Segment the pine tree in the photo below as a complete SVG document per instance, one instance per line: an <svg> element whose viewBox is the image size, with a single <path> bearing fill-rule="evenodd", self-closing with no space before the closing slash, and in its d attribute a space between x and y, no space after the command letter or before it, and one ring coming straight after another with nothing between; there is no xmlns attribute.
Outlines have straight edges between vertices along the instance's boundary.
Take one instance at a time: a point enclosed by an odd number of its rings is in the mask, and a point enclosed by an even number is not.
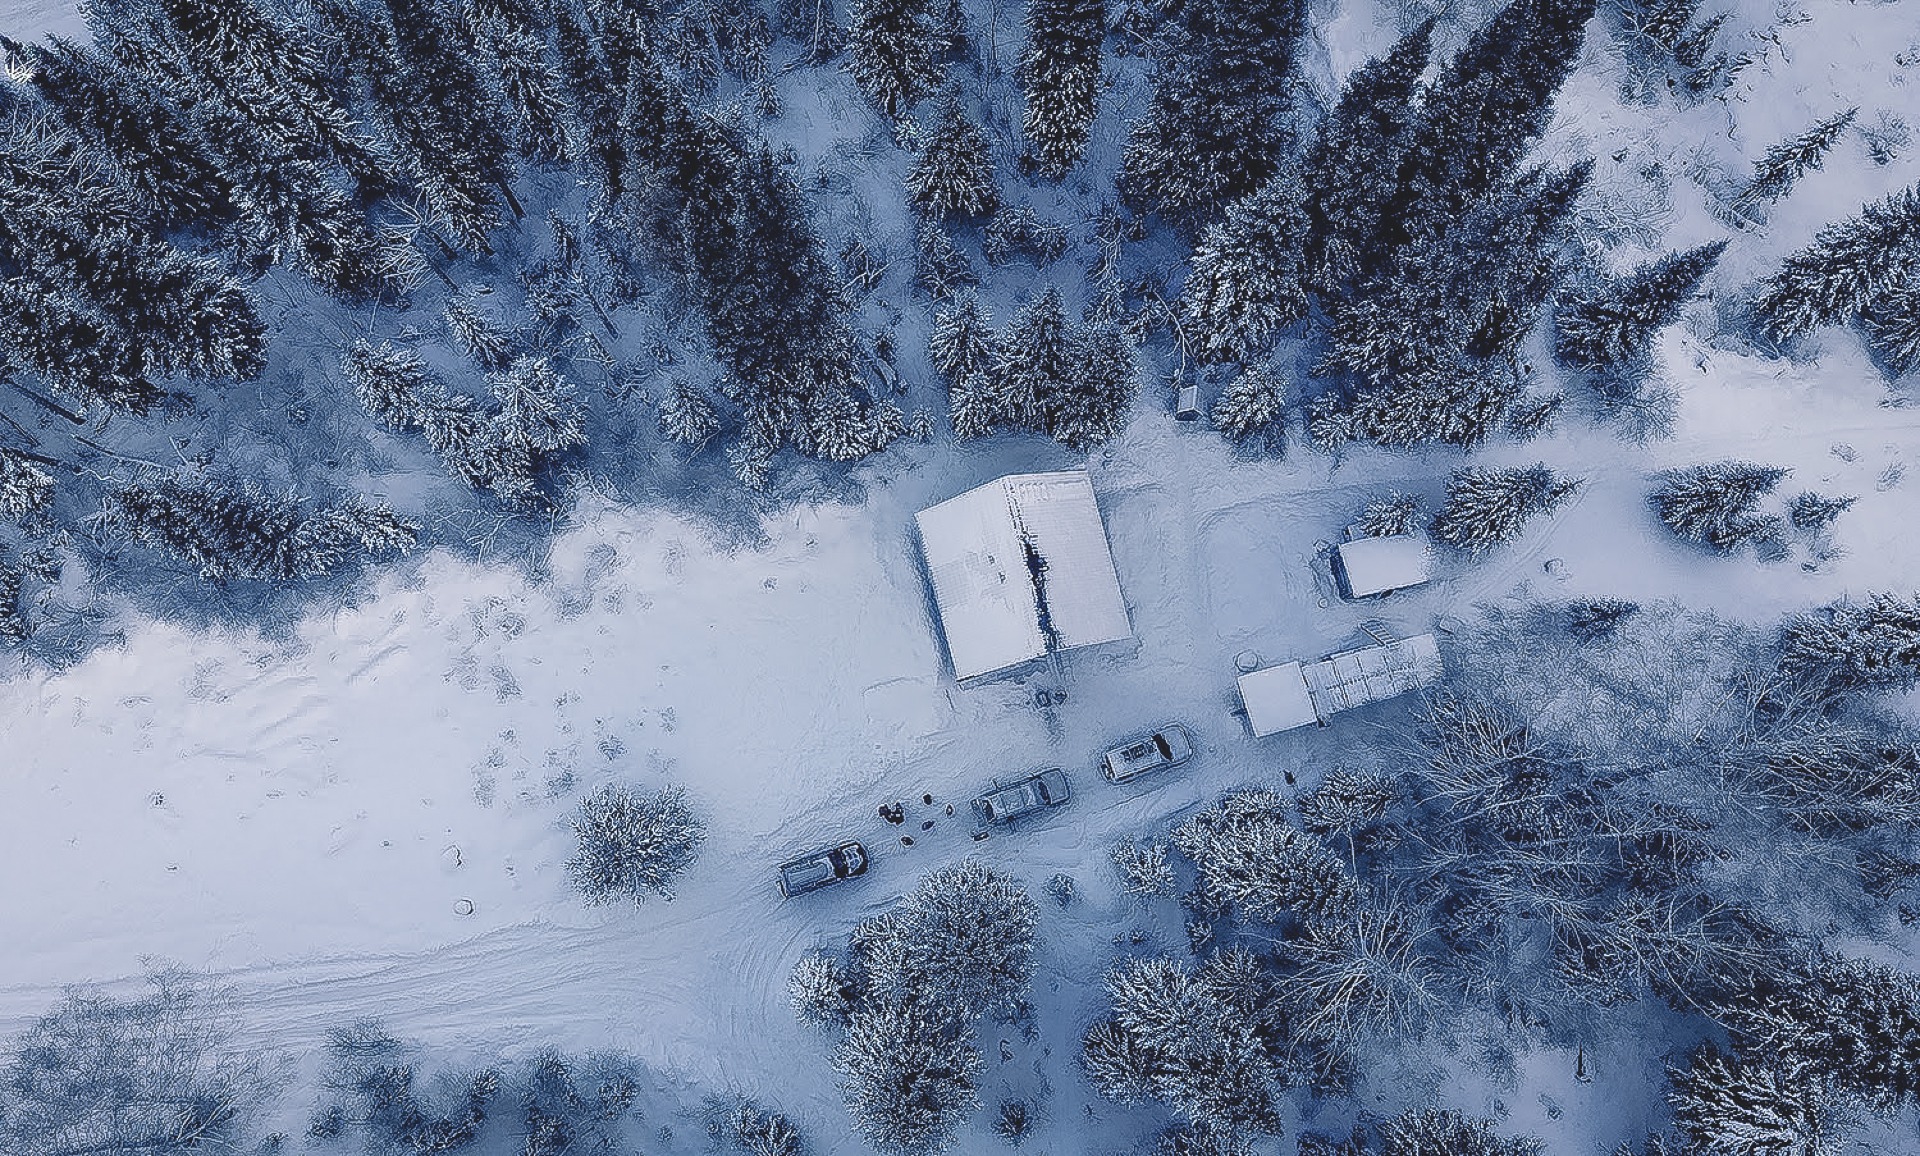
<svg viewBox="0 0 1920 1156"><path fill-rule="evenodd" d="M889 117L898 117L938 84L942 70L935 60L939 40L929 0L854 0L848 34L849 67L862 90Z"/></svg>
<svg viewBox="0 0 1920 1156"><path fill-rule="evenodd" d="M1145 115L1134 126L1126 148L1121 184L1124 197L1135 207L1189 223L1201 223L1266 182L1286 154L1291 136L1289 118L1297 42L1305 27L1304 4L1297 0L1194 0L1179 7L1179 25L1156 67L1154 97Z"/></svg>
<svg viewBox="0 0 1920 1156"><path fill-rule="evenodd" d="M922 999L907 1000L856 1009L850 1017L845 1040L834 1058L855 1126L867 1143L886 1156L930 1156L948 1147L963 1114L979 1104L978 1084L983 1062L979 1053L948 1012Z"/></svg>
<svg viewBox="0 0 1920 1156"><path fill-rule="evenodd" d="M684 382L676 382L666 401L662 403L659 418L660 430L671 439L697 451L722 430L722 421L712 402L702 393Z"/></svg>
<svg viewBox="0 0 1920 1156"><path fill-rule="evenodd" d="M1647 348L1655 332L1672 323L1718 259L1725 246L1724 240L1667 256L1590 291L1570 296L1555 314L1555 352L1566 364L1590 370L1626 362Z"/></svg>
<svg viewBox="0 0 1920 1156"><path fill-rule="evenodd" d="M1268 792L1250 791L1230 796L1174 829L1173 845L1197 866L1201 885L1209 897L1236 910L1243 918L1273 923L1295 920L1311 923L1342 920L1351 914L1358 899L1358 886L1345 867L1288 820L1283 799Z"/></svg>
<svg viewBox="0 0 1920 1156"><path fill-rule="evenodd" d="M1868 305L1863 312L1863 322L1869 347L1875 355L1883 359L1895 375L1903 375L1920 366L1920 291L1910 283L1898 291L1886 295Z"/></svg>
<svg viewBox="0 0 1920 1156"><path fill-rule="evenodd" d="M1394 492L1385 497L1368 502L1356 524L1362 534L1368 537L1387 537L1411 534L1419 527L1422 503L1417 495Z"/></svg>
<svg viewBox="0 0 1920 1156"><path fill-rule="evenodd" d="M671 897L673 881L692 864L705 837L705 823L694 814L683 789L670 787L648 794L614 783L583 800L571 821L579 846L566 865L569 880L590 904L625 899L640 903L648 894Z"/></svg>
<svg viewBox="0 0 1920 1156"><path fill-rule="evenodd" d="M1900 289L1920 272L1920 187L1899 192L1882 201L1866 206L1858 216L1823 229L1812 244L1786 258L1781 271L1764 280L1754 307L1769 335L1782 340L1802 335L1820 326L1835 323Z"/></svg>
<svg viewBox="0 0 1920 1156"><path fill-rule="evenodd" d="M1581 484L1579 480L1560 477L1543 464L1524 468L1462 467L1449 476L1446 500L1432 527L1433 538L1459 549L1476 554L1518 537L1532 518L1552 512L1570 498Z"/></svg>
<svg viewBox="0 0 1920 1156"><path fill-rule="evenodd" d="M1283 328L1305 317L1308 311L1305 252L1308 224L1300 187L1285 174L1269 180L1256 194L1229 207L1224 220L1207 228L1192 258L1192 271L1183 290L1184 330L1200 347L1198 353L1211 359L1250 360Z"/></svg>
<svg viewBox="0 0 1920 1156"><path fill-rule="evenodd" d="M1029 0L1025 23L1027 39L1020 67L1026 102L1024 128L1044 172L1059 180L1084 156L1092 123L1096 116L1106 12L1102 0Z"/></svg>
<svg viewBox="0 0 1920 1156"><path fill-rule="evenodd" d="M1381 1156L1542 1156L1543 1144L1530 1137L1501 1137L1494 1132L1492 1121L1468 1117L1454 1111L1434 1109L1413 1109L1379 1126Z"/></svg>
<svg viewBox="0 0 1920 1156"><path fill-rule="evenodd" d="M929 355L935 369L948 381L950 388L957 389L969 379L990 369L1000 358L998 339L975 293L969 290L960 294L937 312L934 325L929 337Z"/></svg>
<svg viewBox="0 0 1920 1156"><path fill-rule="evenodd" d="M937 216L983 217L992 213L998 205L998 190L987 140L979 126L967 115L956 100L945 102L936 127L909 171L906 184L910 201L929 208Z"/></svg>
<svg viewBox="0 0 1920 1156"><path fill-rule="evenodd" d="M1788 500L1788 519L1796 529L1815 531L1827 528L1843 513L1858 501L1854 496L1831 498L1811 492L1803 492Z"/></svg>
<svg viewBox="0 0 1920 1156"><path fill-rule="evenodd" d="M1323 122L1301 170L1309 222L1308 246L1309 264L1317 280L1332 285L1362 274L1378 265L1386 238L1382 215L1391 199L1416 115L1414 97L1431 55L1433 20L1429 19L1400 39L1387 55L1368 62L1350 76L1335 107Z"/></svg>
<svg viewBox="0 0 1920 1156"><path fill-rule="evenodd" d="M1076 451L1087 451L1113 438L1124 428L1137 390L1139 369L1132 347L1120 330L1110 324L1088 327L1080 336L1081 357L1075 372L1038 397L1042 426L1049 436Z"/></svg>
<svg viewBox="0 0 1920 1156"><path fill-rule="evenodd" d="M1474 34L1462 51L1442 69L1423 101L1404 164L1396 207L1382 219L1402 237L1437 235L1460 212L1504 181L1549 124L1553 100L1575 63L1597 0L1514 0Z"/></svg>
<svg viewBox="0 0 1920 1156"><path fill-rule="evenodd" d="M1213 406L1210 416L1214 426L1233 442L1276 454L1284 447L1284 386L1278 378L1264 370L1256 368L1241 372L1231 381Z"/></svg>
<svg viewBox="0 0 1920 1156"><path fill-rule="evenodd" d="M1784 631L1782 667L1792 672L1817 676L1842 689L1888 687L1905 690L1920 682L1920 598L1905 602L1888 593L1870 594L1864 604L1841 602L1791 620Z"/></svg>
<svg viewBox="0 0 1920 1156"><path fill-rule="evenodd" d="M387 341L377 346L360 339L343 355L342 368L363 407L381 424L394 431L402 431L423 425L423 413L436 384L430 376L424 359L415 353L398 349Z"/></svg>
<svg viewBox="0 0 1920 1156"><path fill-rule="evenodd" d="M1698 1151L1724 1156L1830 1156L1838 1138L1834 1111L1817 1086L1785 1077L1760 1063L1728 1057L1709 1046L1695 1055L1686 1069L1670 1071L1668 1096L1677 1126Z"/></svg>
<svg viewBox="0 0 1920 1156"><path fill-rule="evenodd" d="M0 516L17 521L47 508L53 498L54 480L32 456L0 446Z"/></svg>
<svg viewBox="0 0 1920 1156"><path fill-rule="evenodd" d="M835 957L823 951L815 951L801 957L790 974L788 986L789 999L800 1019L804 1022L820 1026L844 1025L852 1009L854 994Z"/></svg>
<svg viewBox="0 0 1920 1156"><path fill-rule="evenodd" d="M0 563L0 646L20 647L32 636L32 625L20 604L23 582L21 571Z"/></svg>
<svg viewBox="0 0 1920 1156"><path fill-rule="evenodd" d="M1041 429L1043 399L1064 388L1084 362L1084 345L1068 315L1060 291L1050 284L1040 295L1028 303L1013 320L1000 343L998 362L985 380L1000 421L1020 428Z"/></svg>
<svg viewBox="0 0 1920 1156"><path fill-rule="evenodd" d="M1772 492L1789 470L1731 461L1664 471L1650 499L1663 523L1681 537L1707 545L1726 554L1751 541L1777 535L1780 521L1777 517L1756 515L1753 511L1764 496Z"/></svg>
<svg viewBox="0 0 1920 1156"><path fill-rule="evenodd" d="M515 123L517 144L522 156L564 163L573 159L573 147L568 130L570 110L563 94L564 85L558 69L548 60L543 42L530 31L494 22L487 24L486 48Z"/></svg>
<svg viewBox="0 0 1920 1156"><path fill-rule="evenodd" d="M494 420L500 441L523 448L537 461L586 445L585 409L571 383L562 378L546 357L522 357L515 359L504 372L489 377L489 385L500 405Z"/></svg>
<svg viewBox="0 0 1920 1156"><path fill-rule="evenodd" d="M379 51L370 80L373 109L391 145L454 242L472 252L489 252L488 234L501 223L493 204L497 194L512 204L507 155L506 119L471 55L460 46L458 33L430 0L385 0L391 17L377 28Z"/></svg>
<svg viewBox="0 0 1920 1156"><path fill-rule="evenodd" d="M1756 162L1754 179L1735 200L1733 206L1737 211L1750 213L1762 205L1782 199L1805 172L1819 170L1825 157L1844 130L1852 124L1859 111L1856 107L1820 122L1797 136L1769 148L1760 160Z"/></svg>
<svg viewBox="0 0 1920 1156"><path fill-rule="evenodd" d="M513 338L486 316L469 300L456 299L448 304L443 314L443 321L453 341L487 372L497 372L506 368L513 361L514 345Z"/></svg>
<svg viewBox="0 0 1920 1156"><path fill-rule="evenodd" d="M105 525L134 542L169 553L194 566L208 580L245 579L280 581L328 573L365 557L401 552L413 544L418 528L383 505L353 500L342 506L307 510L295 498L270 495L253 484L170 475L147 482L127 482L108 494Z"/></svg>
<svg viewBox="0 0 1920 1156"><path fill-rule="evenodd" d="M26 45L0 40L53 112L79 136L102 142L126 182L157 222L165 226L217 225L230 221L236 211L227 179L206 156L191 118L175 106L152 79L121 65L96 50L57 36L41 44Z"/></svg>

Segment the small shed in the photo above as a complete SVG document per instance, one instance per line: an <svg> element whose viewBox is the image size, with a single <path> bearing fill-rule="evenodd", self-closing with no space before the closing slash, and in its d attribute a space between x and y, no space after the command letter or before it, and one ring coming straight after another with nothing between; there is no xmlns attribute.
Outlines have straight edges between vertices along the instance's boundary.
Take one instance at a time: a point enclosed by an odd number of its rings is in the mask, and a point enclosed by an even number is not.
<svg viewBox="0 0 1920 1156"><path fill-rule="evenodd" d="M1431 579L1432 555L1425 535L1411 533L1389 536L1361 537L1339 544L1333 551L1332 569L1343 597L1351 599L1365 598L1425 584Z"/></svg>
<svg viewBox="0 0 1920 1156"><path fill-rule="evenodd" d="M1102 520L1089 476L1083 470L1005 476L919 512L916 521L942 632L956 677L963 680L992 673L1062 650L1131 638L1131 629Z"/></svg>
<svg viewBox="0 0 1920 1156"><path fill-rule="evenodd" d="M1321 719L1314 706L1301 662L1293 661L1242 675L1238 681L1238 688L1253 734L1259 737L1318 723Z"/></svg>

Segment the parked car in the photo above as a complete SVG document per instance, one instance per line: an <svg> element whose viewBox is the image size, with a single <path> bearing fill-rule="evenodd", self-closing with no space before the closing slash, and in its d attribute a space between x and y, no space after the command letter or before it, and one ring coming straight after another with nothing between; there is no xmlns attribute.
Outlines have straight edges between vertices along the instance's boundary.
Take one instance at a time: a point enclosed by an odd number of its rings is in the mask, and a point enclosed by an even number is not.
<svg viewBox="0 0 1920 1156"><path fill-rule="evenodd" d="M996 784L995 789L973 801L972 805L975 813L983 823L993 824L1009 823L1030 814L1064 804L1070 798L1070 788L1064 772L1058 768L1049 768L1010 784L1002 785Z"/></svg>
<svg viewBox="0 0 1920 1156"><path fill-rule="evenodd" d="M807 893L864 873L869 861L864 845L856 841L817 851L782 864L779 868L779 883L782 895L789 898Z"/></svg>
<svg viewBox="0 0 1920 1156"><path fill-rule="evenodd" d="M1157 731L1128 741L1105 752L1100 761L1101 774L1111 782L1120 783L1149 772L1181 765L1192 757L1194 749L1190 732L1182 725L1170 724Z"/></svg>

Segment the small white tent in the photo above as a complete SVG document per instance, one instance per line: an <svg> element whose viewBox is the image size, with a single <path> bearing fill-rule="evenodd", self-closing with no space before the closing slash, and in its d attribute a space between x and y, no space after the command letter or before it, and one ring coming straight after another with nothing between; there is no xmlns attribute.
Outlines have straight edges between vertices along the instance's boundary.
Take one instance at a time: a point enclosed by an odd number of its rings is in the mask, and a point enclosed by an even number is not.
<svg viewBox="0 0 1920 1156"><path fill-rule="evenodd" d="M919 512L916 521L944 637L957 679L969 679L1038 658L1050 652L1130 638L1132 632L1090 478L1083 470L1007 476Z"/></svg>

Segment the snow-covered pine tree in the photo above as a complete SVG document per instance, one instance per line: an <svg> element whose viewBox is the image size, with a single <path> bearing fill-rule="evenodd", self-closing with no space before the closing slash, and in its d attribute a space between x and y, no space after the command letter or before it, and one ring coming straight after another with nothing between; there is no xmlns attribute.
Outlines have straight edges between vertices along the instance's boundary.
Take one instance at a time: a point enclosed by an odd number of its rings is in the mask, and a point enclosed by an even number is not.
<svg viewBox="0 0 1920 1156"><path fill-rule="evenodd" d="M1224 219L1206 229L1192 257L1192 269L1181 295L1185 322L1182 332L1199 348L1193 351L1208 359L1251 360L1285 327L1305 317L1309 309L1305 244L1310 226L1303 203L1304 192L1290 173L1283 172L1268 180L1255 194L1229 206Z"/></svg>
<svg viewBox="0 0 1920 1156"><path fill-rule="evenodd" d="M915 244L918 281L937 303L963 287L978 283L978 274L971 260L938 221L924 219L916 229Z"/></svg>
<svg viewBox="0 0 1920 1156"><path fill-rule="evenodd" d="M1796 673L1815 676L1841 688L1908 688L1920 681L1920 597L1904 601L1889 593L1872 593L1864 603L1840 602L1790 620L1783 634L1782 667Z"/></svg>
<svg viewBox="0 0 1920 1156"><path fill-rule="evenodd" d="M1823 229L1810 245L1788 256L1779 272L1763 280L1754 308L1770 336L1782 340L1802 335L1822 325L1833 324L1894 293L1920 275L1920 188L1909 188L1865 207L1859 215Z"/></svg>
<svg viewBox="0 0 1920 1156"><path fill-rule="evenodd" d="M1852 108L1820 122L1796 136L1769 148L1755 164L1754 178L1735 200L1732 206L1739 212L1750 213L1765 204L1778 201L1786 196L1798 179L1807 172L1820 169L1825 156L1858 115L1858 108Z"/></svg>
<svg viewBox="0 0 1920 1156"><path fill-rule="evenodd" d="M1381 219L1401 237L1437 236L1467 207L1505 181L1548 125L1555 95L1573 68L1584 39L1584 28L1596 9L1596 0L1515 0L1479 29L1430 86L1412 132L1396 203Z"/></svg>
<svg viewBox="0 0 1920 1156"><path fill-rule="evenodd" d="M1787 469L1734 461L1726 461L1670 470L1662 473L1650 499L1661 521L1677 535L1727 554L1752 541L1778 534L1781 521L1776 517L1753 513L1762 498L1773 491L1789 473Z"/></svg>
<svg viewBox="0 0 1920 1156"><path fill-rule="evenodd" d="M1229 796L1174 829L1173 845L1196 865L1205 893L1247 919L1273 923L1297 920L1307 923L1342 920L1351 914L1359 896L1358 885L1344 866L1287 819L1285 800L1270 792L1248 791Z"/></svg>
<svg viewBox="0 0 1920 1156"><path fill-rule="evenodd" d="M0 446L0 516L17 521L47 508L53 497L54 479L34 456Z"/></svg>
<svg viewBox="0 0 1920 1156"><path fill-rule="evenodd" d="M1131 344L1116 326L1106 324L1086 327L1079 335L1080 360L1074 372L1037 396L1042 427L1049 436L1076 451L1087 451L1115 437L1125 426L1138 386L1139 367Z"/></svg>
<svg viewBox="0 0 1920 1156"><path fill-rule="evenodd" d="M846 45L850 69L861 89L889 118L903 115L910 106L938 86L942 70L936 59L940 40L930 0L854 0Z"/></svg>
<svg viewBox="0 0 1920 1156"><path fill-rule="evenodd" d="M231 220L235 211L230 186L215 164L206 157L192 121L167 96L152 78L121 65L97 50L60 37L50 37L42 44L24 45L1 39L0 44L53 112L80 137L100 142L144 207L162 227L218 226Z"/></svg>
<svg viewBox="0 0 1920 1156"><path fill-rule="evenodd" d="M1285 441L1284 385L1277 376L1262 368L1256 367L1237 374L1217 399L1210 414L1213 425L1235 444L1256 448L1265 453L1277 454L1283 450Z"/></svg>
<svg viewBox="0 0 1920 1156"><path fill-rule="evenodd" d="M470 300L456 299L449 302L443 313L443 322L449 335L458 347L464 351L485 371L491 373L504 370L512 360L515 352L513 338L477 308Z"/></svg>
<svg viewBox="0 0 1920 1156"><path fill-rule="evenodd" d="M998 362L1000 355L998 339L975 291L967 290L958 294L938 311L929 338L929 355L934 367L948 381L950 389L956 389L973 376L987 371Z"/></svg>
<svg viewBox="0 0 1920 1156"><path fill-rule="evenodd" d="M560 375L546 357L524 356L515 359L504 372L489 376L489 385L500 407L493 421L501 442L524 448L537 461L586 445L585 408L572 384Z"/></svg>
<svg viewBox="0 0 1920 1156"><path fill-rule="evenodd" d="M693 862L705 837L705 823L694 813L683 790L675 786L648 793L620 784L609 784L582 801L571 821L579 845L565 866L569 880L590 904L626 899L640 903L648 894L671 897L673 881Z"/></svg>
<svg viewBox="0 0 1920 1156"><path fill-rule="evenodd" d="M856 969L865 977L868 998L916 995L966 1021L990 1014L1012 1014L1027 995L1033 975L1034 938L1039 908L1017 881L975 858L930 873L888 913L855 934Z"/></svg>
<svg viewBox="0 0 1920 1156"><path fill-rule="evenodd" d="M935 127L908 172L906 183L910 201L928 208L936 216L984 217L992 213L998 205L998 188L986 135L955 99L949 98L942 106Z"/></svg>
<svg viewBox="0 0 1920 1156"><path fill-rule="evenodd" d="M1695 1054L1686 1068L1669 1071L1669 1098L1676 1125L1697 1150L1723 1156L1826 1156L1834 1150L1838 1132L1835 1109L1817 1083L1782 1074L1758 1062L1727 1056L1710 1046Z"/></svg>
<svg viewBox="0 0 1920 1156"><path fill-rule="evenodd" d="M984 371L964 378L950 390L949 412L956 439L960 441L968 441L988 436L1005 419L998 405L991 380Z"/></svg>
<svg viewBox="0 0 1920 1156"><path fill-rule="evenodd" d="M321 509L304 516L293 536L291 569L297 577L328 574L362 558L385 558L406 552L416 544L420 526L396 513L389 504L356 498L341 505Z"/></svg>
<svg viewBox="0 0 1920 1156"><path fill-rule="evenodd" d="M685 382L676 382L661 407L659 417L660 430L671 439L697 451L722 430L721 418L713 403L701 392Z"/></svg>
<svg viewBox="0 0 1920 1156"><path fill-rule="evenodd" d="M425 361L417 353L399 349L386 341L377 346L363 339L355 342L342 357L342 369L362 406L381 424L398 432L423 425L425 411L438 383L431 377Z"/></svg>
<svg viewBox="0 0 1920 1156"><path fill-rule="evenodd" d="M23 586L23 576L19 570L9 565L0 564L0 646L17 647L23 645L32 634L32 625L22 609L20 602Z"/></svg>
<svg viewBox="0 0 1920 1156"><path fill-rule="evenodd" d="M1445 503L1433 522L1432 535L1437 540L1461 550L1476 554L1518 537L1532 518L1552 512L1574 494L1581 484L1580 480L1561 477L1542 463L1529 467L1463 467L1450 474Z"/></svg>
<svg viewBox="0 0 1920 1156"><path fill-rule="evenodd" d="M1391 200L1416 114L1413 99L1430 58L1434 21L1429 19L1401 38L1387 55L1367 62L1347 79L1337 105L1319 126L1318 135L1301 168L1310 225L1307 246L1310 270L1319 283L1331 287L1376 267L1386 240L1381 215Z"/></svg>
<svg viewBox="0 0 1920 1156"><path fill-rule="evenodd" d="M1154 96L1146 113L1134 126L1126 148L1120 184L1124 198L1136 208L1192 224L1204 223L1229 203L1252 192L1272 175L1289 150L1296 45L1305 28L1305 5L1298 0L1196 0L1179 6L1179 24L1156 65Z"/></svg>
<svg viewBox="0 0 1920 1156"><path fill-rule="evenodd" d="M979 1105L978 1086L983 1060L966 1033L957 1025L951 1012L925 997L859 1007L849 1017L845 1039L833 1058L856 1130L883 1156L932 1156L948 1147L964 1113Z"/></svg>
<svg viewBox="0 0 1920 1156"><path fill-rule="evenodd" d="M1920 366L1920 287L1910 282L1899 290L1882 296L1864 308L1862 319L1869 347L1896 374L1903 375Z"/></svg>
<svg viewBox="0 0 1920 1156"><path fill-rule="evenodd" d="M472 252L489 252L488 234L501 223L494 202L502 196L514 206L509 180L507 118L446 14L428 0L385 0L390 19L381 22L374 35L379 48L369 80L372 109L389 147L397 154L452 242Z"/></svg>
<svg viewBox="0 0 1920 1156"><path fill-rule="evenodd" d="M571 114L558 68L548 59L545 45L530 27L510 27L503 21L490 19L482 22L487 53L514 122L516 145L522 156L540 160L564 163L573 158L573 145L568 129Z"/></svg>
<svg viewBox="0 0 1920 1156"><path fill-rule="evenodd" d="M1843 513L1857 502L1857 498L1852 496L1830 497L1811 492L1803 492L1789 499L1787 505L1789 522L1797 529L1815 531L1827 528Z"/></svg>
<svg viewBox="0 0 1920 1156"><path fill-rule="evenodd" d="M1085 362L1084 341L1069 316L1059 289L1050 284L1018 313L999 342L997 363L984 378L994 410L1000 415L999 422L1021 428L1042 429L1042 400L1066 387Z"/></svg>
<svg viewBox="0 0 1920 1156"><path fill-rule="evenodd" d="M1083 1037L1082 1065L1102 1094L1121 1103L1156 1097L1193 1126L1243 1135L1273 1134L1281 1129L1276 1099L1283 1080L1275 1059L1281 1034L1275 1019L1278 1001L1257 962L1243 950L1215 954L1194 970L1166 956L1123 960L1106 978L1112 1017L1093 1026Z"/></svg>
<svg viewBox="0 0 1920 1156"><path fill-rule="evenodd" d="M1663 257L1592 289L1568 296L1554 316L1556 355L1566 364L1586 370L1625 362L1647 348L1656 332L1673 322L1716 263L1726 244L1723 240Z"/></svg>
<svg viewBox="0 0 1920 1156"><path fill-rule="evenodd" d="M1466 1116L1456 1111L1436 1109L1411 1109L1401 1115L1378 1126L1381 1156L1541 1156L1544 1147L1539 1140L1529 1137L1503 1137L1494 1132L1492 1121Z"/></svg>
<svg viewBox="0 0 1920 1156"><path fill-rule="evenodd" d="M1025 96L1024 130L1035 151L1042 171L1056 179L1064 177L1083 156L1097 108L1105 24L1105 7L1101 0L1029 0L1025 23L1027 43L1021 57L1020 74Z"/></svg>

